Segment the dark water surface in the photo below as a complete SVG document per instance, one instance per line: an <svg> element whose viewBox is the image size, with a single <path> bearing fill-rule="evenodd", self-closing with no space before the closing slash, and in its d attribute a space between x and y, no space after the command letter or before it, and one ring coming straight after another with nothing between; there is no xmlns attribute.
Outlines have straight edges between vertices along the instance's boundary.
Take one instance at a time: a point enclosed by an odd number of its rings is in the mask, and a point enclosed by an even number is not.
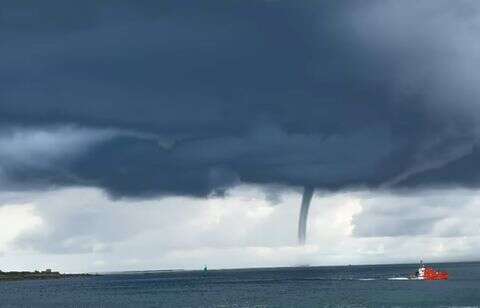
<svg viewBox="0 0 480 308"><path fill-rule="evenodd" d="M451 277L450 281L438 281L434 282L420 281L387 280L393 277L404 277L416 269L416 265L392 265L328 267L283 268L209 271L205 274L201 271L191 271L104 275L88 278L71 278L55 280L6 282L0 283L0 307L7 307L383 307L425 307L480 306L480 263L432 264L436 268L448 271Z"/></svg>

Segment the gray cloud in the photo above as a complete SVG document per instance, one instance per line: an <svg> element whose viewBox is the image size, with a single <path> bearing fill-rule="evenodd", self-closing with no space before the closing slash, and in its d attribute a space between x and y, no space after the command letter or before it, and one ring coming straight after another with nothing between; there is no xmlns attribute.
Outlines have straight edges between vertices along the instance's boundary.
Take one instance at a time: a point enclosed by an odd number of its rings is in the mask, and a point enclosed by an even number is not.
<svg viewBox="0 0 480 308"><path fill-rule="evenodd" d="M56 182L54 178L67 180L71 178L71 183L75 183L74 175L68 171L68 164L86 154L92 146L114 137L117 133L111 130L103 129L89 129L70 126L54 126L50 127L32 128L15 127L3 129L0 135L0 180L4 189L27 189L41 184L44 179L50 176L55 177L51 180Z"/></svg>
<svg viewBox="0 0 480 308"><path fill-rule="evenodd" d="M480 24L477 2L468 1L403 2L388 1L301 3L286 1L264 2L227 2L179 3L172 1L137 4L122 0L114 6L89 0L70 7L56 1L41 4L7 1L0 17L2 39L0 53L0 123L3 130L22 126L28 131L53 126L71 126L90 131L114 130L122 132L89 144L86 152L79 148L66 152L71 146L58 140L76 140L79 131L67 131L68 136L52 134L53 144L48 151L39 149L37 140L25 138L18 159L29 159L1 168L2 178L12 186L84 185L101 187L114 196L195 195L222 194L230 187L242 182L314 187L334 190L355 187L427 187L441 185L477 186L480 176L475 166L478 161L476 146L478 139L478 70L473 69L479 59L477 35ZM66 156L69 162L58 164Z"/></svg>
<svg viewBox="0 0 480 308"><path fill-rule="evenodd" d="M353 235L357 237L398 237L419 236L442 237L470 237L476 235L478 224L476 217L477 197L477 191L457 189L439 191L429 190L419 193L406 193L397 195L377 194L373 197L365 198L362 204L362 211L354 216L352 222L354 227Z"/></svg>

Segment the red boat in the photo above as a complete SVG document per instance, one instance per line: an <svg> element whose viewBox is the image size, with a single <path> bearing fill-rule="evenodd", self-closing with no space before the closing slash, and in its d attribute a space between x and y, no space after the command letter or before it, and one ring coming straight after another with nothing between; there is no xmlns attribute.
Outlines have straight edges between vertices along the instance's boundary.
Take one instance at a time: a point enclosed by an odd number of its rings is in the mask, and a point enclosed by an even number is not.
<svg viewBox="0 0 480 308"><path fill-rule="evenodd" d="M420 261L420 267L417 271L412 279L425 280L448 280L449 276L447 272L444 272L438 271L431 267L424 266L422 261L421 263Z"/></svg>

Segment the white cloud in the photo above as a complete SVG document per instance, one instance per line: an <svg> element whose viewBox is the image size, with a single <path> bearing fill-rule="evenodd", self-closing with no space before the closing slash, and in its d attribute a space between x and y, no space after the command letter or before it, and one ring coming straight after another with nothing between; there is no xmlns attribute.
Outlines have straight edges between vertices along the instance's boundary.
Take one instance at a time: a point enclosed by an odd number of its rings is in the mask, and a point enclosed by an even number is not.
<svg viewBox="0 0 480 308"><path fill-rule="evenodd" d="M306 247L297 246L297 228L300 192L289 190L279 192L280 197L273 207L269 202L269 192L254 186L240 186L228 192L225 198L215 197L204 199L177 197L141 201L122 199L113 201L96 188L76 188L45 192L0 195L0 204L8 202L0 211L16 212L16 218L0 213L10 224L8 228L11 232L2 242L9 244L2 258L4 266L14 269L26 269L51 267L66 271L99 271L143 269L187 268L200 269L205 264L212 268L225 268L253 266L290 266L302 264L320 265L339 264L382 263L416 261L421 258L430 261L473 259L480 253L478 219L480 215L480 195L477 191L463 190L435 191L401 196L383 193L364 192L329 194L317 193L312 202ZM417 217L433 220L422 232L414 232Z"/></svg>
<svg viewBox="0 0 480 308"><path fill-rule="evenodd" d="M31 204L23 204L9 205L7 204L0 207L0 224L1 228L0 237L0 255L6 252L10 248L10 244L20 235L26 232L39 228L42 224L42 219L34 214L34 206Z"/></svg>

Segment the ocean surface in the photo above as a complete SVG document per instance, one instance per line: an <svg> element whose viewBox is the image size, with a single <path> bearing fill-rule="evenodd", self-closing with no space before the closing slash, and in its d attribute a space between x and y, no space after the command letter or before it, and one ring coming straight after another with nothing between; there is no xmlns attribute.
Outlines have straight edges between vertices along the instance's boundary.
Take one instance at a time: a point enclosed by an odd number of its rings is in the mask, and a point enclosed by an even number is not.
<svg viewBox="0 0 480 308"><path fill-rule="evenodd" d="M55 280L0 282L0 307L480 307L480 263L446 263L444 264L430 264L440 270L445 270L449 272L451 279L447 281L419 281L391 280L391 278L405 277L416 270L416 265L390 265L327 267L307 267L252 269L195 271L155 272L112 274L82 278L69 278Z"/></svg>

